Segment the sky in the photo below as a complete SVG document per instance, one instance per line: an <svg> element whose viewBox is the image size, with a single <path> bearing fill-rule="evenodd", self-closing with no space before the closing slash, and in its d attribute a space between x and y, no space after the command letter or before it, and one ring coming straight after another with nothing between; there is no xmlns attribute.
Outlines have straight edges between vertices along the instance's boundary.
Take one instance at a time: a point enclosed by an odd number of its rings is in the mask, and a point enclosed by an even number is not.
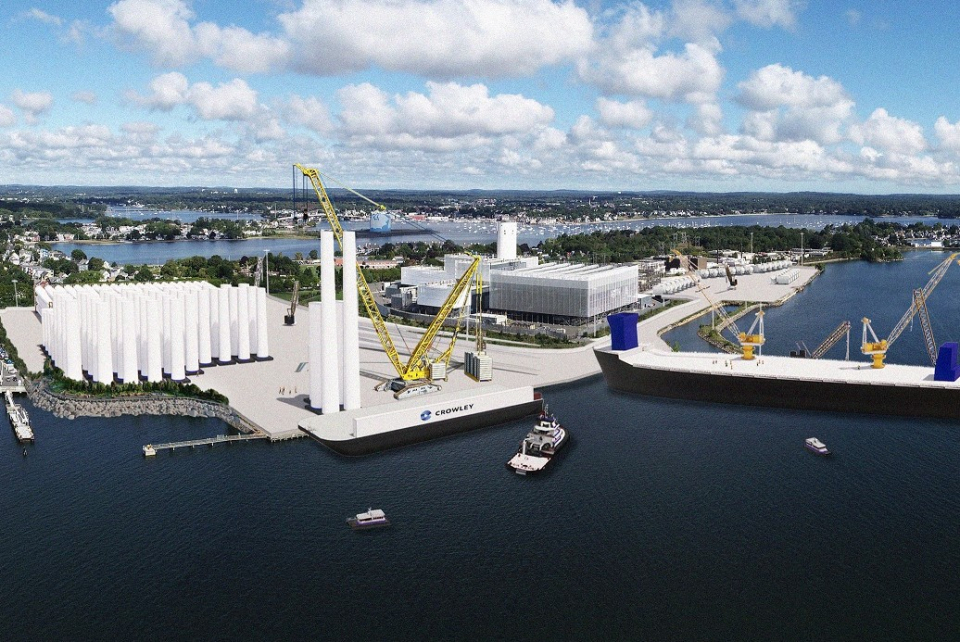
<svg viewBox="0 0 960 642"><path fill-rule="evenodd" d="M0 7L0 184L285 187L291 185L293 163L313 166L351 188L442 189L654 190L893 193L960 193L960 3L943 1L693 0L626 2L591 0L202 0L35 1L5 0Z"/></svg>

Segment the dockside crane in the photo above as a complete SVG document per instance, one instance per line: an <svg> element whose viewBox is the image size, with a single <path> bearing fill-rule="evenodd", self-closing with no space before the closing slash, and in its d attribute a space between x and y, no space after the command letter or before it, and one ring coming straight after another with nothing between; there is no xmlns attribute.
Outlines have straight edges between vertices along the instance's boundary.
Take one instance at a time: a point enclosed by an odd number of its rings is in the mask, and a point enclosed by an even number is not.
<svg viewBox="0 0 960 642"><path fill-rule="evenodd" d="M406 363L402 361L372 292L359 266L357 270L357 286L360 298L369 317L384 351L397 373L399 382L408 385L430 378L434 364L444 372L450 360L463 316L463 309L469 303L466 299L470 286L478 276L481 259L480 255L474 255L471 264L457 280L451 292L411 353ZM343 245L343 229L318 170L295 164L296 168L311 182L326 218L342 251ZM461 312L449 346L437 357L431 358L430 354L442 325L459 303ZM345 186L346 190L383 211L386 207Z"/></svg>
<svg viewBox="0 0 960 642"><path fill-rule="evenodd" d="M709 304L709 310L720 317L720 329L730 328L742 351L742 359L752 361L755 357L755 349L759 349L765 342L763 318L765 314L761 308L757 313L752 324L747 332L740 331L734 319L727 315L722 305L712 299L697 272L690 264L689 259L677 250L673 250L695 285L697 290Z"/></svg>
<svg viewBox="0 0 960 642"><path fill-rule="evenodd" d="M953 253L928 273L932 275L926 286L914 291L910 306L892 330L886 339L878 339L869 318L863 317L863 337L861 352L865 355L871 356L872 360L871 368L878 369L885 367L884 361L888 350L913 320L914 315L921 314L921 329L926 324L924 331L924 338L927 349L933 363L935 363L937 349L925 304L935 287L942 279L953 262L960 253Z"/></svg>

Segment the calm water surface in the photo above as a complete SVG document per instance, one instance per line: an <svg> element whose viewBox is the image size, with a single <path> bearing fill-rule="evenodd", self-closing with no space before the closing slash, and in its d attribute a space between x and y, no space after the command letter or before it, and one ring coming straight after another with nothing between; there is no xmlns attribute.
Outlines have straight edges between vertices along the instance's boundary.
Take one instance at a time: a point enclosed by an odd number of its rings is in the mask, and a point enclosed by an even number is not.
<svg viewBox="0 0 960 642"><path fill-rule="evenodd" d="M142 444L218 434L224 427L214 420L157 417L59 420L30 407L38 440L24 458L9 429L0 438L0 508L4 523L0 564L0 640L81 639L500 639L773 640L955 639L960 628L960 435L956 422L775 410L673 401L612 393L596 378L545 392L551 407L572 431L573 443L542 477L520 478L503 467L530 423L519 422L360 459L340 458L311 441L239 444L142 458ZM913 253L901 266L833 265L790 305L771 311L766 324L771 343L789 349L794 337L819 338L843 319L872 314L879 331L895 322L937 257ZM354 534L343 519L370 506L386 509L394 527ZM836 453L821 459L803 450L803 439L815 434ZM949 273L930 302L955 298L957 273ZM957 328L957 317L932 309L935 321Z"/></svg>
<svg viewBox="0 0 960 642"><path fill-rule="evenodd" d="M69 254L73 249L79 248L89 255L120 264L161 264L168 259L218 255L228 259L238 259L243 256L260 256L266 250L291 256L298 252L306 255L313 249L319 250L319 239L308 240L259 238L233 241L187 241L110 244L53 243L54 248ZM518 243L535 246L543 240L561 235L665 226L693 232L698 228L718 226L757 225L818 230L828 225L856 224L865 217L842 216L771 214L712 217L692 217L582 224L523 225L518 228ZM446 239L462 244L496 242L498 225L495 221L447 222L418 223L416 228L399 220L394 223L394 230L400 233L358 238L358 242L378 244L424 241L431 242ZM956 220L927 217L892 217L885 220L906 224L921 222L931 225L940 222L946 225L957 224ZM180 219L188 223L205 213L199 212L151 212L143 218L155 216ZM364 221L343 221L344 229L367 230L370 224ZM421 231L425 225L430 232Z"/></svg>

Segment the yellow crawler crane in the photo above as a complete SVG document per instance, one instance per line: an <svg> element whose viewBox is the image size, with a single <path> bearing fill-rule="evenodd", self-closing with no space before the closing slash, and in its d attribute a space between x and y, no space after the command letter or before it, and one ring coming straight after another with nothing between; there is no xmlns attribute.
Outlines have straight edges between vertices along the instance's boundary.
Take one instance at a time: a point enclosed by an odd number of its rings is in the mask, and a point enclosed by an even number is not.
<svg viewBox="0 0 960 642"><path fill-rule="evenodd" d="M924 330L925 344L933 362L936 362L936 346L933 342L932 330L928 330L929 321L926 311L926 303L935 287L942 279L953 262L960 253L953 253L930 272L931 278L923 288L914 291L914 295L910 306L892 330L887 338L882 340L878 338L871 325L870 319L863 317L863 335L861 351L864 355L872 356L871 368L880 369L884 367L884 361L888 350L912 321L915 314L921 314L921 325Z"/></svg>
<svg viewBox="0 0 960 642"><path fill-rule="evenodd" d="M475 278L479 282L480 256L473 256L473 262L456 282L451 292L413 350L407 362L403 363L375 301L373 294L359 266L357 270L357 284L358 292L383 348L401 381L408 383L429 378L431 363L449 364L467 301L462 301ZM317 170L294 164L310 181L342 251L343 229ZM430 353L443 323L457 306L458 302L462 302L460 315L449 345L439 356L431 360ZM383 211L386 207L346 187L350 192Z"/></svg>

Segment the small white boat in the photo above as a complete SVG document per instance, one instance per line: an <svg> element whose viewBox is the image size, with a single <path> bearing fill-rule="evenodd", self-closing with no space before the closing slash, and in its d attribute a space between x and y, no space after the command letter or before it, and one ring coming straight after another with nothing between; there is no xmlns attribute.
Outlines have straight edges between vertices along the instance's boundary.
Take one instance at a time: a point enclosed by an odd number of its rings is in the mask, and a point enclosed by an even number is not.
<svg viewBox="0 0 960 642"><path fill-rule="evenodd" d="M390 523L383 510L368 508L367 512L360 513L353 517L347 518L347 522L353 529L362 529L389 526Z"/></svg>
<svg viewBox="0 0 960 642"><path fill-rule="evenodd" d="M831 454L825 444L815 437L805 439L805 447L809 450L817 454L826 456Z"/></svg>
<svg viewBox="0 0 960 642"><path fill-rule="evenodd" d="M150 444L148 444L143 447L143 453L145 457L149 457L156 456L157 452L155 448Z"/></svg>

